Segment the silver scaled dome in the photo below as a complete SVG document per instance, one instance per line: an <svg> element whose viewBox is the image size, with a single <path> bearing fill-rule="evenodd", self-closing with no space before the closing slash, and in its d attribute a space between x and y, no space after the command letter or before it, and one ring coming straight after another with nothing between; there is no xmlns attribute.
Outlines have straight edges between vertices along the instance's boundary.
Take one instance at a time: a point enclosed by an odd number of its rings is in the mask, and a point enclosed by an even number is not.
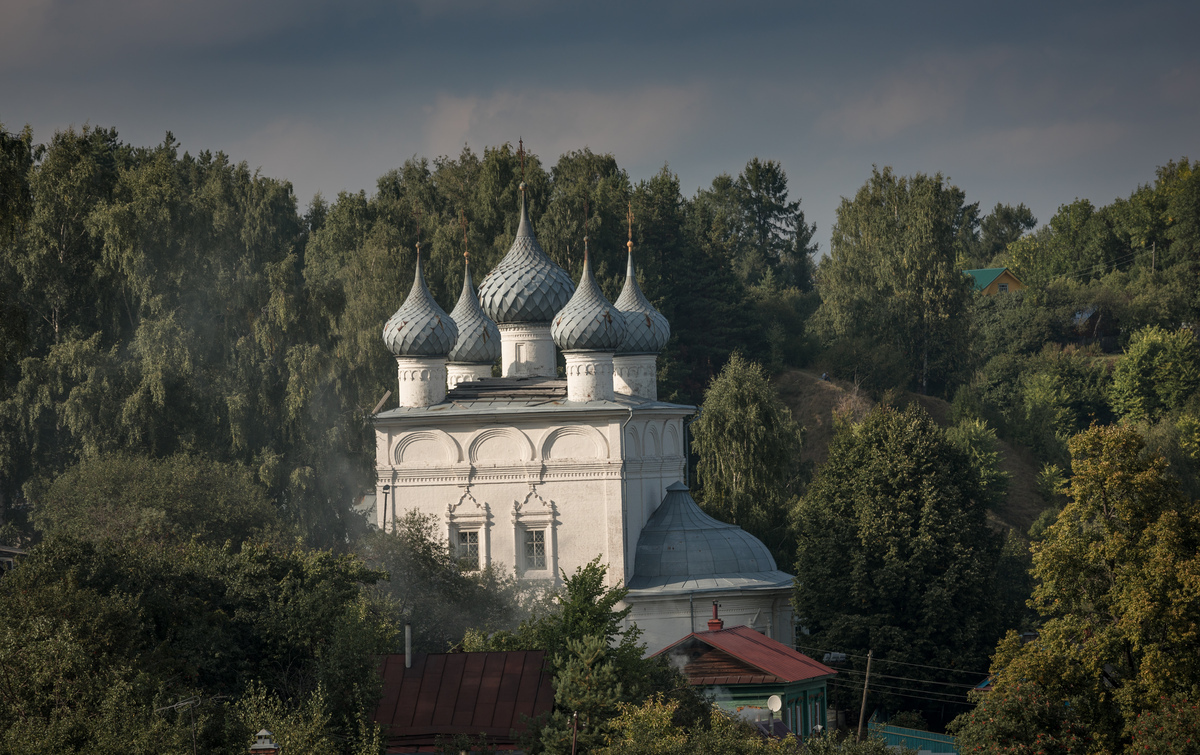
<svg viewBox="0 0 1200 755"><path fill-rule="evenodd" d="M667 495L643 528L637 544L633 576L628 585L631 589L642 589L717 578L728 580L735 578L757 583L787 582L791 578L780 571L765 544L737 526L718 521L704 513L690 496L688 487L678 481L667 488Z"/></svg>
<svg viewBox="0 0 1200 755"><path fill-rule="evenodd" d="M521 214L517 234L509 250L497 266L480 284L479 299L483 310L495 323L549 323L570 299L574 288L569 274L545 254L532 231L527 212L523 184L522 185Z"/></svg>
<svg viewBox="0 0 1200 755"><path fill-rule="evenodd" d="M556 315L551 326L551 335L557 347L563 351L600 351L615 352L625 338L626 330L624 317L605 297L592 275L590 260L585 250L584 268L579 284L569 302Z"/></svg>
<svg viewBox="0 0 1200 755"><path fill-rule="evenodd" d="M455 363L491 364L501 356L501 341L497 326L481 309L473 284L468 260L465 266L464 281L459 300L451 313L451 317L458 329L458 337L448 356L448 361Z"/></svg>
<svg viewBox="0 0 1200 755"><path fill-rule="evenodd" d="M614 306L624 315L627 332L625 340L617 351L617 355L636 354L656 354L662 351L670 337L670 328L668 320L649 302L637 283L632 254L632 242L629 242L626 282Z"/></svg>
<svg viewBox="0 0 1200 755"><path fill-rule="evenodd" d="M383 328L383 339L388 349L396 356L446 356L454 345L459 332L453 320L435 301L425 282L419 248L413 285L408 296L400 307L389 319Z"/></svg>

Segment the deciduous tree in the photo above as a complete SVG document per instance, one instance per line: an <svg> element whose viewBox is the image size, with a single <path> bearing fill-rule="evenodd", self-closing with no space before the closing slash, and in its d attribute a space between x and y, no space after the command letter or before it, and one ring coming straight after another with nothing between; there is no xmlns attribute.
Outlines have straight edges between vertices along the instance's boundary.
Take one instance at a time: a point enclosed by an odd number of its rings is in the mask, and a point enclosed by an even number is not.
<svg viewBox="0 0 1200 755"><path fill-rule="evenodd" d="M830 255L819 268L821 304L812 322L815 331L827 344L846 338L863 337L899 348L908 358L912 383L924 392L945 385L960 369L967 331L966 311L971 287L958 265L959 252L974 222L978 206L966 204L963 192L939 175L896 176L891 169L877 170L852 199L842 199L833 231Z"/></svg>
<svg viewBox="0 0 1200 755"><path fill-rule="evenodd" d="M772 388L762 367L735 353L706 391L700 417L690 426L694 439L692 445L698 459L696 474L702 490L701 505L712 516L741 527L757 537L772 549L778 563L787 564L793 548L788 521L789 510L805 479L800 457L805 433Z"/></svg>

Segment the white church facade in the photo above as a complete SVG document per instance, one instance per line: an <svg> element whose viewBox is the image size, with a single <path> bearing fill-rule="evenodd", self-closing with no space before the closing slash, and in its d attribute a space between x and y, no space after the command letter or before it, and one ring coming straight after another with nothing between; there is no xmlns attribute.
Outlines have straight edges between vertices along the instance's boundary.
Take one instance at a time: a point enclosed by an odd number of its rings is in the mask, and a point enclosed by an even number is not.
<svg viewBox="0 0 1200 755"><path fill-rule="evenodd" d="M792 646L791 576L778 570L765 545L741 529L706 516L687 493L686 426L697 407L657 401L656 359L669 337L669 324L641 292L635 276L631 241L625 286L615 305L607 301L593 277L587 253L579 286L542 251L528 221L523 188L518 233L508 253L475 292L468 267L460 300L450 315L435 302L424 281L419 250L412 291L384 328L384 340L398 361L398 408L376 414L376 527L390 528L394 519L413 509L438 518L449 540L469 563L515 571L519 579L560 580L600 555L611 585L628 587L626 602L651 652L703 627L716 599L727 622L746 624ZM564 352L566 379L557 378L557 351ZM498 360L503 377L490 377Z"/></svg>

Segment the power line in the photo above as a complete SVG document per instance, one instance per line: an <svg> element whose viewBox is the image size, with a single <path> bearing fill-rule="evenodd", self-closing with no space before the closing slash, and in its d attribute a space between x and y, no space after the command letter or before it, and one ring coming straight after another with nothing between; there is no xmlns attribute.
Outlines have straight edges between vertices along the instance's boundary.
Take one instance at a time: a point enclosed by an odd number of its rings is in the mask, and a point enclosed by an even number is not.
<svg viewBox="0 0 1200 755"><path fill-rule="evenodd" d="M906 687L882 684L873 684L872 689L882 688L928 695L934 695L944 699L952 699L954 700L965 699L965 695L954 695L950 693L917 689ZM851 684L847 680L844 684Z"/></svg>
<svg viewBox="0 0 1200 755"><path fill-rule="evenodd" d="M907 698L923 700L933 702L959 704L966 706L974 706L978 704L968 699L952 700L939 699L918 695L907 694L899 692L889 692L885 694L898 696ZM858 691L858 687L830 681L829 684L853 691Z"/></svg>
<svg viewBox="0 0 1200 755"><path fill-rule="evenodd" d="M1136 251L1132 250L1129 252L1120 256L1111 262L1099 262L1094 264L1089 267L1081 268L1075 271L1060 274L1064 277L1072 278L1077 277L1096 274L1102 272L1107 272L1109 268L1115 269L1121 265L1136 259L1140 255L1144 255L1146 250Z"/></svg>
<svg viewBox="0 0 1200 755"><path fill-rule="evenodd" d="M885 659L875 659L881 662L913 667L933 669L938 670L966 674L970 674L975 676L986 677L987 673L921 664L911 663ZM852 658L866 659L866 656L858 655L839 650L824 649L797 645L797 649L802 650L809 650L819 653L840 653Z"/></svg>
<svg viewBox="0 0 1200 755"><path fill-rule="evenodd" d="M889 679L899 680L954 687L957 688L972 689L977 685L936 681L898 676L879 674L872 675ZM864 672L853 669L838 669L839 673L849 673L863 676Z"/></svg>

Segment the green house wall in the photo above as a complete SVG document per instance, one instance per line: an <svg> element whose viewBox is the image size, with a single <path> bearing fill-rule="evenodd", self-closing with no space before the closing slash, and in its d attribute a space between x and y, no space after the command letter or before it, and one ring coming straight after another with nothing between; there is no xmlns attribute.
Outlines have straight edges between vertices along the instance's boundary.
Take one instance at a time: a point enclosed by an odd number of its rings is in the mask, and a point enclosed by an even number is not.
<svg viewBox="0 0 1200 755"><path fill-rule="evenodd" d="M790 683L706 686L718 707L733 712L746 708L760 708L766 713L768 698L772 695L779 695L783 701L783 707L777 716L782 718L795 733L802 736L810 731L815 724L826 728L827 702L827 691L825 679ZM799 727L792 716L799 718ZM816 705L815 717L813 710L814 701Z"/></svg>

